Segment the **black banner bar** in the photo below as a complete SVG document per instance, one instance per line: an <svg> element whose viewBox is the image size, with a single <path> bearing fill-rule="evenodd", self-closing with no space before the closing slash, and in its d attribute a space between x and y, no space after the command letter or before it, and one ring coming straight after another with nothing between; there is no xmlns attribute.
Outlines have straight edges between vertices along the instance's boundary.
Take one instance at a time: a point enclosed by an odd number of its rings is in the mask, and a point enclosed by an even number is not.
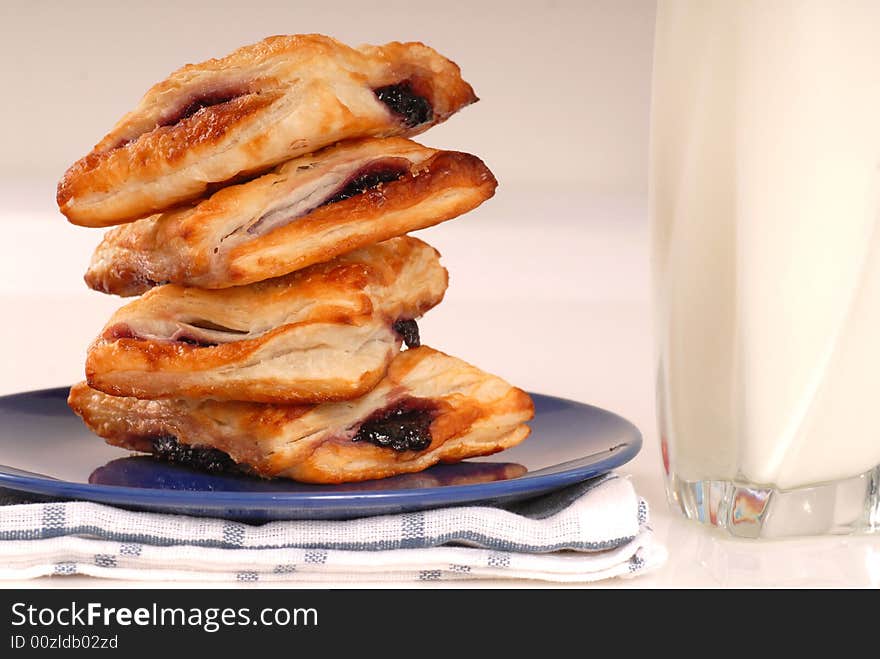
<svg viewBox="0 0 880 659"><path fill-rule="evenodd" d="M47 651L112 651L144 656L146 652L159 652L158 659L188 655L192 648L224 658L241 652L244 659L256 659L256 655L301 655L307 650L318 649L321 659L357 653L362 658L402 656L420 658L453 651L453 656L522 656L524 641L537 642L551 657L586 652L603 644L611 649L632 649L643 644L663 647L679 636L695 642L689 629L717 635L747 629L751 614L765 610L786 612L772 627L761 627L761 633L796 638L806 631L869 630L872 607L858 606L849 592L735 591L641 591L595 588L540 588L487 589L477 588L316 590L312 589L201 589L197 590L29 589L0 591L0 658ZM475 648L490 648L492 653L474 652Z"/></svg>

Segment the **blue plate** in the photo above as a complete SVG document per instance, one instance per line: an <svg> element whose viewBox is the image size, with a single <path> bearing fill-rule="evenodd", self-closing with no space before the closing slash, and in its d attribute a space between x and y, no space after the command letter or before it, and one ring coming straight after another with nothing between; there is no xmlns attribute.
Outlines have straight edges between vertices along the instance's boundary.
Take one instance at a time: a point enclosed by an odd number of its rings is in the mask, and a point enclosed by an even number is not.
<svg viewBox="0 0 880 659"><path fill-rule="evenodd" d="M638 428L617 415L589 405L533 393L536 410L530 439L500 454L451 465L438 465L420 473L360 483L337 485L308 485L285 480L269 481L243 476L211 475L168 464L106 445L86 428L66 406L67 388L56 388L0 397L0 487L55 497L88 500L132 508L204 516L259 521L282 519L342 519L467 504L493 504L527 498L605 473L633 459L643 443Z"/></svg>

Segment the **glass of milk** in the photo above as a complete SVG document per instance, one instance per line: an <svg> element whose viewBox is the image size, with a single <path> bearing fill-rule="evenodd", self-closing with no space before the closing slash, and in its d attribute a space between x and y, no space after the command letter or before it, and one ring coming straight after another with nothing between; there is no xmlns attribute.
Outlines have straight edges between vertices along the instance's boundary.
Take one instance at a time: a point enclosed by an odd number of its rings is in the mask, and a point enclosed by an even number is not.
<svg viewBox="0 0 880 659"><path fill-rule="evenodd" d="M880 531L880 174L880 3L875 0L659 0L654 61L651 174L658 371L658 413L669 502L686 516L746 538Z"/></svg>

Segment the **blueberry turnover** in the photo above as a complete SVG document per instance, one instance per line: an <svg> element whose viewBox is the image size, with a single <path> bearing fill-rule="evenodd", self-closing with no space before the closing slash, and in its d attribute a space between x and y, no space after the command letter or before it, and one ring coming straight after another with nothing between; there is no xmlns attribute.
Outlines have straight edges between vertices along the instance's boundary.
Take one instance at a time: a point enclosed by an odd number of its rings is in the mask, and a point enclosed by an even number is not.
<svg viewBox="0 0 880 659"><path fill-rule="evenodd" d="M184 67L150 89L135 109L124 116L90 153L72 165L59 183L56 200L63 214L74 224L97 227L129 222L203 196L210 188L265 171L282 162L349 138L416 135L477 100L470 85L461 78L459 67L422 43L400 43L352 48L322 35L274 36L223 57Z"/></svg>
<svg viewBox="0 0 880 659"><path fill-rule="evenodd" d="M472 154L428 148L409 139L477 100L455 64L420 42L352 48L322 35L275 36L219 59L184 67L151 89L91 152L68 169L58 186L57 204L72 224L110 228L94 253L84 280L94 290L122 296L142 296L115 312L88 350L85 381L72 387L67 403L92 431L112 445L201 470L283 478L318 484L413 476L431 466L496 453L525 440L535 408L527 393L462 361L422 345L418 319L443 299L449 280L435 249L408 234L463 215L493 196L498 182L484 163ZM526 468L515 465L502 474L521 475Z"/></svg>
<svg viewBox="0 0 880 659"><path fill-rule="evenodd" d="M436 251L418 239L405 236L367 247L280 278L223 290L206 290L170 285L158 287L118 310L88 351L85 374L91 387L118 396L133 396L145 399L187 397L283 403L309 403L352 398L368 392L382 377L405 341L411 348L420 344L416 319L442 300L448 281Z"/></svg>
<svg viewBox="0 0 880 659"><path fill-rule="evenodd" d="M194 399L142 400L132 397L115 397L93 389L83 382L72 388L68 402L89 428L112 445L203 468L227 469L232 467L265 477L283 477L311 483L335 483L366 480L420 471L434 464L491 454L518 444L530 433L526 422L533 417L533 402L523 391L458 359L424 346L399 353L378 385L359 399L313 405L279 405Z"/></svg>
<svg viewBox="0 0 880 659"><path fill-rule="evenodd" d="M228 186L192 206L173 210L111 229L95 252L85 278L88 285L96 290L125 296L139 294L157 284L167 282L205 288L224 288L276 277L334 257L345 252L436 224L466 212L493 195L497 182L481 160L468 154L430 149L403 138L353 140L287 162L275 170L249 182Z"/></svg>

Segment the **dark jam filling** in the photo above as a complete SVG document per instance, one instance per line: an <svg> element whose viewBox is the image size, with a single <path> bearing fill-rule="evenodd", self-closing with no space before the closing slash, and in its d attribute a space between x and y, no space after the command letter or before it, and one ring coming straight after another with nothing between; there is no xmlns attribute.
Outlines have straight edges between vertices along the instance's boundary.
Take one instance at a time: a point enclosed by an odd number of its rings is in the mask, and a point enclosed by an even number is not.
<svg viewBox="0 0 880 659"><path fill-rule="evenodd" d="M199 347L215 347L219 345L218 343L184 335L180 335L174 339L176 342Z"/></svg>
<svg viewBox="0 0 880 659"><path fill-rule="evenodd" d="M187 104L176 111L159 118L156 128L173 126L197 113L202 109L227 103L245 94L247 90L235 89L221 89L192 98ZM112 150L124 147L138 139L142 135L138 135L131 138L121 140L110 148Z"/></svg>
<svg viewBox="0 0 880 659"><path fill-rule="evenodd" d="M170 463L183 465L211 473L233 472L238 471L236 463L224 452L211 448L188 446L180 443L175 437L169 435L157 437L152 440L152 452L154 456Z"/></svg>
<svg viewBox="0 0 880 659"><path fill-rule="evenodd" d="M390 183L398 180L408 173L409 168L401 166L389 166L380 162L373 166L369 166L357 172L338 192L321 204L322 206L342 201L361 194L371 189L376 188L385 183Z"/></svg>
<svg viewBox="0 0 880 659"><path fill-rule="evenodd" d="M194 115L202 109L230 102L242 94L234 94L219 92L220 93L206 94L195 98L177 112L165 118L160 122L159 126L169 126L174 125Z"/></svg>
<svg viewBox="0 0 880 659"><path fill-rule="evenodd" d="M431 442L430 426L437 414L437 408L432 401L414 398L406 398L369 416L360 426L352 441L365 441L383 448L390 448L398 452L408 450L418 451L427 448Z"/></svg>
<svg viewBox="0 0 880 659"><path fill-rule="evenodd" d="M412 319L407 320L399 319L392 326L393 330L399 334L408 348L416 348L420 346L420 337L418 323Z"/></svg>
<svg viewBox="0 0 880 659"><path fill-rule="evenodd" d="M279 228L321 207L361 195L386 183L397 181L410 173L412 165L409 159L402 157L389 156L376 159L352 172L336 186L327 191L323 201L316 201L314 206L294 212L292 208L295 203L269 211L254 222L246 226L245 232L250 235L261 235ZM223 240L240 231L242 227L239 227L220 239ZM298 169L310 169L312 165L298 167ZM308 195L312 196L316 193L307 191ZM215 253L219 250L215 248Z"/></svg>
<svg viewBox="0 0 880 659"><path fill-rule="evenodd" d="M433 115L432 106L428 100L414 91L409 80L396 84L374 89L376 97L393 112L402 118L406 126L413 127L432 121Z"/></svg>

